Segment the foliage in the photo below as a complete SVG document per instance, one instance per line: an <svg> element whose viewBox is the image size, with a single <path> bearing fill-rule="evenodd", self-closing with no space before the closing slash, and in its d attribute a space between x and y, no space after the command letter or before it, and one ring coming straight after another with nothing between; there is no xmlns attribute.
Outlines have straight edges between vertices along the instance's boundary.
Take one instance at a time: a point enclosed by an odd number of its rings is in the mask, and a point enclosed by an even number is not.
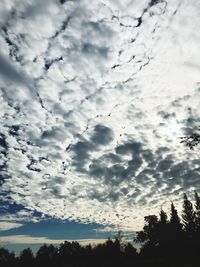
<svg viewBox="0 0 200 267"><path fill-rule="evenodd" d="M135 242L142 244L139 254L135 247L129 242L122 242L122 237L121 232L113 239L108 238L104 243L93 246L90 245L82 246L76 241L70 242L66 241L58 247L51 245L44 245L39 248L35 255L30 248L24 249L18 257L12 252L10 252L4 248L0 248L0 267L41 267L45 266L52 267L62 267L66 266L71 267L122 267L120 266L129 267L133 266L138 267L164 267L168 266L185 267L195 267L200 266L199 250L200 244L200 199L198 193L195 191L195 202L194 207L185 193L183 197L182 213L180 218L176 209L173 203L171 203L171 210L168 218L167 214L162 208L158 216L154 215L149 215L144 218L145 223L143 229L136 233L136 237Z"/></svg>
<svg viewBox="0 0 200 267"><path fill-rule="evenodd" d="M183 210L182 215L183 227L185 231L188 235L189 237L193 237L193 236L195 233L195 212L194 212L192 203L188 200L188 198L186 194L184 194L183 199Z"/></svg>
<svg viewBox="0 0 200 267"><path fill-rule="evenodd" d="M152 215L144 217L145 223L142 231L137 232L137 235L135 241L141 243L141 251L139 255L142 259L154 260L156 259L162 261L162 264L166 263L167 265L171 260L170 264L184 262L184 263L188 261L196 263L197 261L199 264L198 249L200 246L200 199L196 191L195 194L195 210L192 204L185 193L183 196L183 207L181 219L173 203L171 203L171 208L169 221L166 213L161 209L159 217Z"/></svg>
<svg viewBox="0 0 200 267"><path fill-rule="evenodd" d="M193 150L195 146L198 146L196 145L200 144L200 135L198 134L191 134L193 135L186 136L179 138L181 139L180 143L182 143L189 147L189 148Z"/></svg>

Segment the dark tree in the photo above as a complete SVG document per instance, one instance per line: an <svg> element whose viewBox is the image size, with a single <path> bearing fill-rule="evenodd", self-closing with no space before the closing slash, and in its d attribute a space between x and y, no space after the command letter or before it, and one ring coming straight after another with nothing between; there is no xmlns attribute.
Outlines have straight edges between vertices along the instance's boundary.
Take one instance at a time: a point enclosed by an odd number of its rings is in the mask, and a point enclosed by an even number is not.
<svg viewBox="0 0 200 267"><path fill-rule="evenodd" d="M182 232L182 226L181 221L178 215L178 213L173 203L171 203L170 221L169 221L172 234L175 233L173 234L177 233L175 234Z"/></svg>
<svg viewBox="0 0 200 267"><path fill-rule="evenodd" d="M195 192L195 227L196 227L195 231L196 231L194 239L194 251L196 259L196 262L199 258L199 254L200 240L200 198L197 192Z"/></svg>
<svg viewBox="0 0 200 267"><path fill-rule="evenodd" d="M178 267L200 267L199 251L200 245L200 196L195 191L195 202L194 209L186 194L184 194L183 201L182 222L173 203L171 203L171 210L169 220L166 212L161 208L159 216L153 215L145 216L145 223L142 231L137 232L135 241L141 242L141 249L138 253L131 243L122 242L122 236L120 231L113 239L109 238L103 243L93 246L89 245L85 246L81 246L77 241L72 242L66 241L57 248L52 245L44 245L39 248L35 257L30 248L25 249L21 252L19 257L15 257L15 255L4 248L0 248L0 267L42 267L46 266L51 267L126 267Z"/></svg>
<svg viewBox="0 0 200 267"><path fill-rule="evenodd" d="M161 208L160 215L160 223L164 225L166 225L168 221L167 217L167 213L162 209Z"/></svg>
<svg viewBox="0 0 200 267"><path fill-rule="evenodd" d="M200 135L198 134L192 134L192 135L181 137L181 142L179 143L182 143L189 147L190 149L194 149L194 147L198 145L199 143L200 145Z"/></svg>
<svg viewBox="0 0 200 267"><path fill-rule="evenodd" d="M195 212L194 212L192 203L188 200L188 198L186 194L184 194L183 199L183 208L182 215L183 227L186 233L190 238L194 237L195 233Z"/></svg>
<svg viewBox="0 0 200 267"><path fill-rule="evenodd" d="M182 258L182 256L184 249L184 245L185 241L184 237L183 226L179 217L177 210L174 205L175 204L171 203L171 207L169 223L169 243L168 252L171 258L172 258L175 260L180 261L180 258Z"/></svg>
<svg viewBox="0 0 200 267"><path fill-rule="evenodd" d="M195 192L195 216L196 228L197 232L200 232L200 198L197 192Z"/></svg>
<svg viewBox="0 0 200 267"><path fill-rule="evenodd" d="M0 266L5 267L3 266L8 267L6 266L10 267L15 266L15 255L12 251L11 254L7 249L1 248L0 249Z"/></svg>
<svg viewBox="0 0 200 267"><path fill-rule="evenodd" d="M128 242L129 243L125 244L124 249L124 254L126 258L131 259L136 259L138 255L136 248L132 246L132 244Z"/></svg>
<svg viewBox="0 0 200 267"><path fill-rule="evenodd" d="M30 267L34 265L34 256L32 250L29 248L25 249L20 253L19 259L20 265L21 266L30 266Z"/></svg>
<svg viewBox="0 0 200 267"><path fill-rule="evenodd" d="M52 245L48 245L44 244L45 245L41 246L37 252L36 257L37 264L40 266L54 266L54 262L56 261L57 253L57 248Z"/></svg>
<svg viewBox="0 0 200 267"><path fill-rule="evenodd" d="M162 209L161 210L159 216L160 214L160 216L158 224L158 245L163 247L163 246L165 247L167 243L169 235L169 228L167 216L166 212Z"/></svg>
<svg viewBox="0 0 200 267"><path fill-rule="evenodd" d="M135 241L140 243L142 244L141 249L141 253L142 257L147 258L153 258L155 257L157 253L157 249L159 241L158 236L158 226L159 224L158 217L155 215L144 216L145 224L142 231L136 232L136 237Z"/></svg>
<svg viewBox="0 0 200 267"><path fill-rule="evenodd" d="M158 217L155 215L144 216L145 224L142 231L136 232L137 235L135 241L141 243L156 244L157 242L157 235Z"/></svg>

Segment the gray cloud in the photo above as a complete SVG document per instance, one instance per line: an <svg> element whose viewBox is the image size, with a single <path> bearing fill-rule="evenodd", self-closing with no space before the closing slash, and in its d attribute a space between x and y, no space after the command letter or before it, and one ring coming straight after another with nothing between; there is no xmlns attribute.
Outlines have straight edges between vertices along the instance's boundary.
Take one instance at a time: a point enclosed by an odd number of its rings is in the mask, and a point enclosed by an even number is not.
<svg viewBox="0 0 200 267"><path fill-rule="evenodd" d="M99 145L106 145L110 143L113 139L113 133L111 129L103 125L102 125L99 124L95 126L94 133L91 138L91 140L94 144L98 146Z"/></svg>
<svg viewBox="0 0 200 267"><path fill-rule="evenodd" d="M29 88L32 88L32 82L30 78L25 74L24 73L17 70L16 69L14 66L14 61L12 65L10 61L10 60L5 57L6 56L0 55L0 72L3 78L5 78L7 81L20 84L21 85L23 85ZM9 89L10 88L6 89L9 90Z"/></svg>
<svg viewBox="0 0 200 267"><path fill-rule="evenodd" d="M198 67L199 35L199 15L196 0L189 3L177 1L104 1L98 0L91 3L87 0L79 1L15 1L0 4L0 12L4 11L5 15L0 18L2 29L0 36L0 44L2 48L0 59L1 88L0 93L0 122L1 126L0 147L2 156L0 160L1 170L6 171L7 175L1 185L1 196L9 202L17 203L50 216L84 222L111 223L117 225L121 224L124 228L140 229L144 215L149 212L149 204L153 213L166 204L166 198L177 201L185 191L199 190L199 160L197 155L179 144L179 136L199 130L199 76L198 69L191 68L191 59Z"/></svg>

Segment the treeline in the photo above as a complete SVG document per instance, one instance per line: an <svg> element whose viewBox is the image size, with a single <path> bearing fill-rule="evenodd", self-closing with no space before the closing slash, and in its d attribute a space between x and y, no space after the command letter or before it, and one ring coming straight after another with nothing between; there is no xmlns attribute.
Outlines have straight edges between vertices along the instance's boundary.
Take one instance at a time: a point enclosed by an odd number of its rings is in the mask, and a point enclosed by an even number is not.
<svg viewBox="0 0 200 267"><path fill-rule="evenodd" d="M50 245L44 245L39 248L35 255L30 248L25 249L16 257L14 253L0 247L0 267L42 267L46 266L51 267L127 267L176 267L200 267L200 199L197 193L195 193L195 204L193 204L184 193L182 208L182 213L180 218L173 203L171 203L171 210L169 215L161 208L159 216L151 215L145 217L145 224L142 231L137 232L134 241L141 244L141 248L138 253L136 249L131 243L123 242L119 236L113 239L108 239L104 244L81 246L77 241L71 242L66 241L57 247Z"/></svg>
<svg viewBox="0 0 200 267"><path fill-rule="evenodd" d="M168 266L200 266L200 200L199 196L195 191L195 202L194 206L185 193L183 199L181 218L179 216L176 208L172 202L171 207L169 219L166 212L162 209L160 211L159 216L151 215L145 217L145 224L142 231L138 232L135 241L141 243L142 245L140 252L140 259L146 259L150 261L156 260L162 262ZM166 266L161 264L160 266Z"/></svg>

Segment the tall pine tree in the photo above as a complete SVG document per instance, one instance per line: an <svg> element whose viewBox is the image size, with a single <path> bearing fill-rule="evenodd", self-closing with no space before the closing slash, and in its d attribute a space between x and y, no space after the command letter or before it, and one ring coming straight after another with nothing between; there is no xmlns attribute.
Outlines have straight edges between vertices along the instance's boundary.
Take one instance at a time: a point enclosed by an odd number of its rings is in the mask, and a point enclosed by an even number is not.
<svg viewBox="0 0 200 267"><path fill-rule="evenodd" d="M169 223L169 240L170 240L168 248L169 253L170 257L174 259L174 260L178 260L181 256L183 253L183 227L181 223L181 219L179 217L177 210L174 205L175 204L171 203L171 207Z"/></svg>
<svg viewBox="0 0 200 267"><path fill-rule="evenodd" d="M162 209L160 211L160 215L159 213L160 217L160 223L164 225L166 225L168 221L167 219L167 215L165 211Z"/></svg>
<svg viewBox="0 0 200 267"><path fill-rule="evenodd" d="M179 219L178 213L172 201L171 205L170 220L170 227L172 232L174 233L178 233L182 231L182 226L180 218Z"/></svg>
<svg viewBox="0 0 200 267"><path fill-rule="evenodd" d="M200 234L200 198L197 192L195 192L195 218L196 230L198 234L199 236Z"/></svg>
<svg viewBox="0 0 200 267"><path fill-rule="evenodd" d="M188 236L189 237L193 237L195 234L195 212L194 212L192 203L188 200L188 198L186 194L184 194L183 199L183 207L182 216L183 226L185 231Z"/></svg>
<svg viewBox="0 0 200 267"><path fill-rule="evenodd" d="M162 209L161 208L159 216L158 229L158 249L159 249L158 251L161 257L165 257L167 252L167 249L169 241L169 227L168 220L166 212Z"/></svg>

